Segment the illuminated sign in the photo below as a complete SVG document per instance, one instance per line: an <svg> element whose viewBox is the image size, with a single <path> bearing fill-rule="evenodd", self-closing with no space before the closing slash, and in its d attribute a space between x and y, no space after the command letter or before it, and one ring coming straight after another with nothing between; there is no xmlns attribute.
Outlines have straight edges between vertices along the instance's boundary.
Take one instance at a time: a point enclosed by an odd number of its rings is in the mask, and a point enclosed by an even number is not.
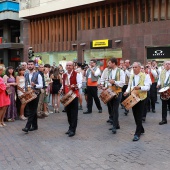
<svg viewBox="0 0 170 170"><path fill-rule="evenodd" d="M147 50L147 59L157 59L170 58L170 47L148 47Z"/></svg>
<svg viewBox="0 0 170 170"><path fill-rule="evenodd" d="M90 45L92 49L93 47L93 49L96 48L111 48L112 46L112 41L107 39L103 39L105 40L93 40Z"/></svg>

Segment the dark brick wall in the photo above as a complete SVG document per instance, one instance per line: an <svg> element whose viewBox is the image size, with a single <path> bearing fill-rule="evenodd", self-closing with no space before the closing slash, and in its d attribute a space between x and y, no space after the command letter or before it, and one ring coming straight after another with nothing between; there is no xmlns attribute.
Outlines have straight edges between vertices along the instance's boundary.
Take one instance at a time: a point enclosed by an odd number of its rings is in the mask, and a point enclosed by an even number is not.
<svg viewBox="0 0 170 170"><path fill-rule="evenodd" d="M112 48L122 48L123 55L123 59L129 59L133 62L134 61L139 61L143 63L145 63L147 58L146 53L146 46L166 46L170 44L170 21L168 20L166 21L160 21L130 25L121 26L117 27L105 28L99 29L87 30L79 31L78 34L78 44L85 42L86 46L84 47L85 51L86 49L90 49L90 41L100 39L109 39L113 40L113 44ZM81 46L78 51L78 56L80 57L82 53L82 51ZM122 40L119 44L114 42L118 39Z"/></svg>

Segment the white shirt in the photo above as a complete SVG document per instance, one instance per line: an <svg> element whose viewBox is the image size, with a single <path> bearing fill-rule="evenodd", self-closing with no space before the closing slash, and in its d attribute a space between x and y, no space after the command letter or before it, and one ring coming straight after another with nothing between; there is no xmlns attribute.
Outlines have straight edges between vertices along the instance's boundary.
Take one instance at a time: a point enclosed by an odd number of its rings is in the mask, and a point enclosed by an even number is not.
<svg viewBox="0 0 170 170"><path fill-rule="evenodd" d="M125 75L123 70L120 70L120 81L115 81L115 85L121 87L123 87L125 83ZM116 67L114 70L113 68L109 76L109 79L115 80L116 76L116 73L118 68ZM110 86L111 86L110 82L109 85Z"/></svg>
<svg viewBox="0 0 170 170"><path fill-rule="evenodd" d="M108 81L109 77L109 73L107 73L111 71L111 70L107 68L105 68L102 74L100 80L100 82L102 85L106 82L104 81Z"/></svg>
<svg viewBox="0 0 170 170"><path fill-rule="evenodd" d="M101 74L100 70L101 69L97 68L94 74L95 77L102 75ZM89 78L91 78L91 74L92 74L90 69L90 73L88 77ZM91 68L94 70L95 67ZM86 73L87 75L87 72Z"/></svg>
<svg viewBox="0 0 170 170"><path fill-rule="evenodd" d="M157 78L158 75L156 70L152 69L151 68L151 72L154 78Z"/></svg>
<svg viewBox="0 0 170 170"><path fill-rule="evenodd" d="M80 89L82 86L82 74L81 73L77 73L76 79L77 83L77 87ZM67 84L67 79L64 81L66 81L65 84L69 86L70 84L70 78L72 74L73 70L70 74L68 72L66 73L68 78L68 82ZM69 84L68 85L68 83L69 83Z"/></svg>
<svg viewBox="0 0 170 170"><path fill-rule="evenodd" d="M39 89L43 88L43 82L42 77L39 73L38 76L38 84L35 84L36 87L34 87ZM29 80L31 84L32 81L31 80L33 75L33 71L32 73L29 73Z"/></svg>
<svg viewBox="0 0 170 170"><path fill-rule="evenodd" d="M134 75L134 77L131 83L129 81L128 88L126 90L127 93L129 93L131 89L132 91L134 88L135 87L139 85L139 82L140 78L139 73L138 75ZM142 91L149 91L150 89L151 80L149 74L146 74L144 82L144 86L140 86Z"/></svg>
<svg viewBox="0 0 170 170"><path fill-rule="evenodd" d="M170 82L170 70L166 71L166 76L164 82L165 85L166 83L169 84ZM161 85L160 75L162 74L159 75L158 85Z"/></svg>

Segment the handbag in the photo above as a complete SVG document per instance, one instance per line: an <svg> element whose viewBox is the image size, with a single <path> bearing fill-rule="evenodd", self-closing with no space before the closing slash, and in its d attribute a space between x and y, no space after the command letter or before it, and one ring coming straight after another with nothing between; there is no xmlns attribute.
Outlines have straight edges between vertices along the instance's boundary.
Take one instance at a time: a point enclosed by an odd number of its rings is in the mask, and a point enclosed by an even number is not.
<svg viewBox="0 0 170 170"><path fill-rule="evenodd" d="M50 85L50 94L54 93L53 92L52 87L53 89L53 83L54 82L50 83L49 87Z"/></svg>
<svg viewBox="0 0 170 170"><path fill-rule="evenodd" d="M11 87L6 87L6 94L9 95L12 93L11 89L9 88Z"/></svg>

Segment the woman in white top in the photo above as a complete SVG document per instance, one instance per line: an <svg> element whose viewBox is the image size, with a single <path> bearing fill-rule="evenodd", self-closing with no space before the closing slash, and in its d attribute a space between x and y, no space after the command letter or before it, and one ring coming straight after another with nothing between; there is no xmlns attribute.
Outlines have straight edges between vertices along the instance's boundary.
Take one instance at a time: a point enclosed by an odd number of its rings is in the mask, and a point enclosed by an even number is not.
<svg viewBox="0 0 170 170"><path fill-rule="evenodd" d="M25 76L24 78L25 69L23 67L19 67L18 72L18 77L17 75L16 80L17 86L18 86L24 90L25 90ZM22 104L21 102L20 113L20 120L27 120L27 119L24 115L24 111L26 104ZM23 92L21 92L18 88L17 91L17 92L19 99L22 94L23 96Z"/></svg>

